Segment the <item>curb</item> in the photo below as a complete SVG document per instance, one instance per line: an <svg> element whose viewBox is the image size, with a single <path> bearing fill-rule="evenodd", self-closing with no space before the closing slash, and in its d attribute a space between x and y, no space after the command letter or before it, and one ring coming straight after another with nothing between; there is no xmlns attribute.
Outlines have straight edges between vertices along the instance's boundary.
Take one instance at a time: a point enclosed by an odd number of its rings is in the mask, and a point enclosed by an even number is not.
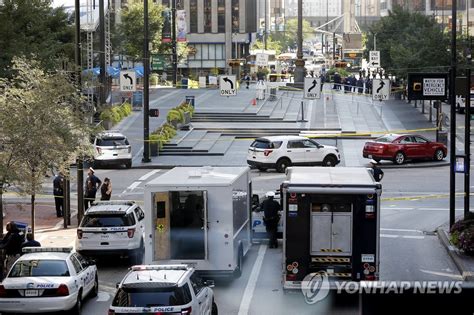
<svg viewBox="0 0 474 315"><path fill-rule="evenodd" d="M386 164L388 165L381 164L377 164L378 168L393 169L416 168L429 168L436 167L449 166L451 162L447 161L442 162L430 163L414 164L394 165ZM368 167L370 167L370 164L368 164Z"/></svg>
<svg viewBox="0 0 474 315"><path fill-rule="evenodd" d="M462 277L464 281L474 281L474 273L468 270L464 265L464 263L457 252L457 249L452 245L450 243L445 231L441 228L439 228L436 230L438 237L456 266Z"/></svg>

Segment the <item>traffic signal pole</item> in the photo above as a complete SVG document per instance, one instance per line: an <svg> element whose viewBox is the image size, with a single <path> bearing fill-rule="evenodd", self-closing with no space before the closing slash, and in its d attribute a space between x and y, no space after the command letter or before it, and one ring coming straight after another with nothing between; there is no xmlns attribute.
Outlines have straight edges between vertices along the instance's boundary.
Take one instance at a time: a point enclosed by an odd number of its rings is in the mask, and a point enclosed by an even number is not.
<svg viewBox="0 0 474 315"><path fill-rule="evenodd" d="M81 49L80 45L81 41L80 38L80 0L75 0L75 52L76 74L76 80L80 93L82 92L81 67ZM76 161L77 169L77 198L78 220L78 225L80 221L84 212L84 203L83 196L84 198L83 189L83 176L84 178L83 169L83 160L82 156L79 156Z"/></svg>
<svg viewBox="0 0 474 315"><path fill-rule="evenodd" d="M142 162L147 163L151 161L150 156L149 129L149 72L150 68L149 55L149 37L148 8L148 0L144 0L144 33L143 56L144 78L143 83L143 94L144 104L143 109L144 143L144 148L143 153Z"/></svg>
<svg viewBox="0 0 474 315"><path fill-rule="evenodd" d="M450 101L450 171L450 178L449 215L449 221L450 227L455 223L455 174L456 152L456 123L455 92L456 70L457 65L456 46L457 10L457 1L452 1L452 8L451 47L451 57L450 84L449 83L450 91L449 97Z"/></svg>

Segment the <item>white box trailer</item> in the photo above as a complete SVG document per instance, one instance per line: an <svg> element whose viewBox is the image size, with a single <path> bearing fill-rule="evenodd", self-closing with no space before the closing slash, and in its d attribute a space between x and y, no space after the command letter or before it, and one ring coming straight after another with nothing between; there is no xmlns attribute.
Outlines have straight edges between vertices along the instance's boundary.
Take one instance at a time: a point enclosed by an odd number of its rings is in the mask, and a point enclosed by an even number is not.
<svg viewBox="0 0 474 315"><path fill-rule="evenodd" d="M296 167L287 169L287 179L283 182L281 190L284 216L283 257L284 261L283 276L284 289L293 289L300 288L303 280L310 274L326 274L330 280L375 281L379 279L380 199L382 188L381 184L375 181L370 170L365 168L343 167L330 168L324 167Z"/></svg>
<svg viewBox="0 0 474 315"><path fill-rule="evenodd" d="M186 264L191 265L202 274L215 276L226 275L241 276L243 258L251 247L250 221L251 209L251 182L248 167L176 167L146 184L144 197L145 205L146 223L145 260L146 264Z"/></svg>

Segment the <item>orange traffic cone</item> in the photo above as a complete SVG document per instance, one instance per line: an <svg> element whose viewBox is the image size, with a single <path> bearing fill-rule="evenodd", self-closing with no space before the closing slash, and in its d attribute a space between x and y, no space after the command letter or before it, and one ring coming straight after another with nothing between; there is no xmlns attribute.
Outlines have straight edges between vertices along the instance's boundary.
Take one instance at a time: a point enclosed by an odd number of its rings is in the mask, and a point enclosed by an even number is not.
<svg viewBox="0 0 474 315"><path fill-rule="evenodd" d="M256 106L256 99L254 99L256 98L252 99L251 104L252 106Z"/></svg>

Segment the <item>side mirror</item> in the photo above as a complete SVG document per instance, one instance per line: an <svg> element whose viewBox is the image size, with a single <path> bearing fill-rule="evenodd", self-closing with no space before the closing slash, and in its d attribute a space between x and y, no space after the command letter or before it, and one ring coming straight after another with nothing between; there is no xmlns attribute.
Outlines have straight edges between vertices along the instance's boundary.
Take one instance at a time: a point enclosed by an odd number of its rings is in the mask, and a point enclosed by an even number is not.
<svg viewBox="0 0 474 315"><path fill-rule="evenodd" d="M117 290L119 288L120 282L117 282L115 286Z"/></svg>
<svg viewBox="0 0 474 315"><path fill-rule="evenodd" d="M204 280L204 285L210 288L214 288L215 287L215 283L214 280L206 280L205 282Z"/></svg>
<svg viewBox="0 0 474 315"><path fill-rule="evenodd" d="M257 194L253 194L252 197L252 205L255 206L259 206L260 204L259 200L259 196Z"/></svg>
<svg viewBox="0 0 474 315"><path fill-rule="evenodd" d="M90 266L93 266L97 264L96 260L92 259L89 259L87 263L89 267Z"/></svg>

